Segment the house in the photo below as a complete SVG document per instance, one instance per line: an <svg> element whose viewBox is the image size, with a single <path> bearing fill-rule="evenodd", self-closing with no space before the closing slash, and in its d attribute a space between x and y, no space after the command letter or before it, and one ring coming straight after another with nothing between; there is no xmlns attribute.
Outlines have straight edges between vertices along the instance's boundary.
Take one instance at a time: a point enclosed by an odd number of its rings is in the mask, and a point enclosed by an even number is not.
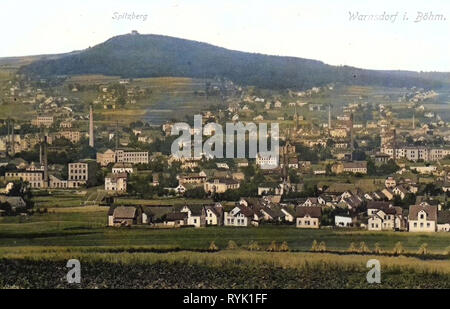
<svg viewBox="0 0 450 309"><path fill-rule="evenodd" d="M108 165L111 163L115 163L116 161L116 156L114 151L110 149L105 150L107 151L101 152L97 152L96 157L97 163L99 163L103 167Z"/></svg>
<svg viewBox="0 0 450 309"><path fill-rule="evenodd" d="M206 178L206 174L202 172L198 173L187 173L179 176L179 182L181 185L192 184L202 184L205 182Z"/></svg>
<svg viewBox="0 0 450 309"><path fill-rule="evenodd" d="M171 212L173 213L169 213L164 216L164 225L169 226L176 227L183 226L187 224L188 213L186 212Z"/></svg>
<svg viewBox="0 0 450 309"><path fill-rule="evenodd" d="M229 167L227 163L225 163L221 162L217 162L216 164L217 168L227 169L228 171Z"/></svg>
<svg viewBox="0 0 450 309"><path fill-rule="evenodd" d="M343 165L343 172L346 173L351 173L355 174L358 173L363 174L367 174L367 162L365 161L356 161L352 162L344 162Z"/></svg>
<svg viewBox="0 0 450 309"><path fill-rule="evenodd" d="M390 189L386 188L381 191L381 192L387 200L393 200L394 196L395 196L392 190Z"/></svg>
<svg viewBox="0 0 450 309"><path fill-rule="evenodd" d="M212 205L204 206L202 209L202 214L205 219L205 222L207 226L219 226L223 225L223 208L221 204L219 203L214 204L216 205L210 206Z"/></svg>
<svg viewBox="0 0 450 309"><path fill-rule="evenodd" d="M351 217L347 216L335 216L335 226L338 227L350 227L353 225L353 221Z"/></svg>
<svg viewBox="0 0 450 309"><path fill-rule="evenodd" d="M450 211L448 210L444 211L438 211L437 227L437 231L440 232L450 232Z"/></svg>
<svg viewBox="0 0 450 309"><path fill-rule="evenodd" d="M326 201L321 197L316 197L318 198L312 197L308 198L307 199L301 206L304 207L318 206L325 205L326 203Z"/></svg>
<svg viewBox="0 0 450 309"><path fill-rule="evenodd" d="M130 226L138 224L142 224L142 210L140 207L128 206L119 206L117 207L111 206L108 213L108 226Z"/></svg>
<svg viewBox="0 0 450 309"><path fill-rule="evenodd" d="M106 175L104 184L105 186L105 191L127 192L127 180L128 174L126 173L118 173L112 174L113 173Z"/></svg>
<svg viewBox="0 0 450 309"><path fill-rule="evenodd" d="M296 227L299 228L311 228L318 229L320 226L320 222L322 214L322 210L321 207L297 207L296 212Z"/></svg>
<svg viewBox="0 0 450 309"><path fill-rule="evenodd" d="M406 225L403 216L403 209L400 207L394 207L391 205L387 206L389 207L370 208L370 212L371 214L368 219L368 230L375 230L379 231L384 230L389 230L393 231L405 229ZM369 213L369 207L368 210Z"/></svg>
<svg viewBox="0 0 450 309"><path fill-rule="evenodd" d="M265 206L260 209L260 210L263 220L268 221L276 221L281 222L283 219L284 221L284 212L283 212L279 209L275 207L271 207Z"/></svg>
<svg viewBox="0 0 450 309"><path fill-rule="evenodd" d="M259 218L252 209L244 205L238 205L229 212L224 212L224 226L246 227L251 226L259 226Z"/></svg>
<svg viewBox="0 0 450 309"><path fill-rule="evenodd" d="M388 188L392 189L396 187L397 185L397 183L395 179L391 176L390 176L386 178L385 183L385 187Z"/></svg>
<svg viewBox="0 0 450 309"><path fill-rule="evenodd" d="M235 163L236 162L238 167L248 167L249 163L247 159L243 158L237 158L239 159L235 159Z"/></svg>
<svg viewBox="0 0 450 309"><path fill-rule="evenodd" d="M216 179L209 180L204 183L204 188L205 192L218 193L223 193L228 190L232 190L237 189L240 187L240 183L237 181L231 178L214 178Z"/></svg>
<svg viewBox="0 0 450 309"><path fill-rule="evenodd" d="M401 185L397 186L391 191L397 196L401 196L399 197L403 200L408 193L408 190Z"/></svg>
<svg viewBox="0 0 450 309"><path fill-rule="evenodd" d="M284 216L284 220L287 222L294 222L295 220L295 211L291 208L287 207L283 207L280 209L282 213L283 211Z"/></svg>
<svg viewBox="0 0 450 309"><path fill-rule="evenodd" d="M278 166L278 156L270 155L264 155L260 153L258 153L256 157L256 165L262 168L263 169L272 169Z"/></svg>
<svg viewBox="0 0 450 309"><path fill-rule="evenodd" d="M198 228L202 226L205 226L205 218L201 209L199 209L196 207L190 207L186 205L180 210L180 212L185 213L187 213L187 219L186 224L190 226L194 226L194 227Z"/></svg>
<svg viewBox="0 0 450 309"><path fill-rule="evenodd" d="M26 203L21 196L12 196L0 195L0 203L8 203L13 211L17 211L19 209L25 209L26 207Z"/></svg>
<svg viewBox="0 0 450 309"><path fill-rule="evenodd" d="M409 208L408 222L409 226L409 232L435 232L437 229L437 212L438 214L437 206L432 206L426 203L422 203L418 205L411 205Z"/></svg>
<svg viewBox="0 0 450 309"><path fill-rule="evenodd" d="M352 195L347 197L342 198L340 204L341 204L347 208L352 211L356 211L362 205L363 201L364 200L360 197L356 195Z"/></svg>

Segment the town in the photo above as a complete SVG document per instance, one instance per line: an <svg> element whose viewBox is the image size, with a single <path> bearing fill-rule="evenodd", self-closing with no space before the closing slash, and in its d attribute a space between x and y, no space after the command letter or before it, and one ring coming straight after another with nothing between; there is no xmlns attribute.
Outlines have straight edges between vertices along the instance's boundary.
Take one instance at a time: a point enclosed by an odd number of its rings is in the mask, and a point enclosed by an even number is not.
<svg viewBox="0 0 450 309"><path fill-rule="evenodd" d="M224 78L197 83L204 90L192 90L193 99L208 103L212 109L200 111L203 129L190 128L190 133L204 140L216 134L207 124L244 123L280 123L279 156L258 154L255 158L218 158L203 154L186 157L174 155L169 151L176 137L170 133L177 120L192 122L188 113L184 119L165 118L158 124L143 120L124 122L120 113L151 99L154 90L142 80L89 77L75 81L66 77L37 81L13 73L2 84L2 105L25 106L32 110L29 121L13 113L0 121L2 135L0 139L2 190L0 214L4 216L29 216L36 212L54 210L64 194L81 196L78 206L109 207L104 223L113 227L146 226L155 228L224 226L241 227L257 227L265 224L290 225L300 228L317 229L327 227L381 231L450 232L450 205L447 200L450 187L450 124L443 114L433 108L441 95L435 91L413 88L373 97L363 94L365 89L332 84L303 91L270 91L237 85ZM352 102L335 104L316 102L330 101L348 91ZM52 207L39 205L39 196L55 197ZM89 97L93 100L83 101L82 97ZM169 199L178 203L166 204ZM274 168L262 168L268 164Z"/></svg>

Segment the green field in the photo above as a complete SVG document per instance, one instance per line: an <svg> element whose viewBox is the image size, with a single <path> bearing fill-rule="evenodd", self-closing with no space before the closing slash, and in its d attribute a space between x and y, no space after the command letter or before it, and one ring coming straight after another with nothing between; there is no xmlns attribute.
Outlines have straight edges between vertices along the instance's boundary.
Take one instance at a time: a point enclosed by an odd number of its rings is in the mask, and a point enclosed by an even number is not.
<svg viewBox="0 0 450 309"><path fill-rule="evenodd" d="M263 225L259 227L245 228L217 227L199 228L157 229L146 226L141 226L130 228L107 228L107 207L87 207L75 208L73 212L67 210L71 208L63 207L66 211L62 212L54 210L46 214L38 214L28 217L6 217L0 218L0 246L147 246L170 246L188 250L207 249L212 240L221 248L225 248L229 240L233 240L240 246L246 246L255 241L264 247L269 245L272 241L281 242L286 241L291 249L301 251L309 251L314 240L325 242L327 249L332 250L346 250L352 241L357 244L363 241L371 248L378 242L382 249L391 250L399 240L407 251L414 253L423 243L427 243L430 251L436 253L443 253L450 245L450 234L446 233L422 234L416 234L404 232L371 232L360 230L340 230L332 229L308 230L298 229L293 226L276 225Z"/></svg>

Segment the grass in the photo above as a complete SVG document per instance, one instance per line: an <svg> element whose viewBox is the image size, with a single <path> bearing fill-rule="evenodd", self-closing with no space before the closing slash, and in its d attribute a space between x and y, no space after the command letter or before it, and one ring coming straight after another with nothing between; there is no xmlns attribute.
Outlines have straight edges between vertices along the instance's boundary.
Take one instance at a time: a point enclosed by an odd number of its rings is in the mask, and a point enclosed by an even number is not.
<svg viewBox="0 0 450 309"><path fill-rule="evenodd" d="M306 251L310 250L313 240L324 241L328 250L346 250L351 242L358 244L364 241L370 249L374 249L375 243L379 243L382 249L392 249L399 240L409 252L416 252L423 243L427 243L429 251L433 253L441 253L450 245L450 233L421 234L402 232L385 232L353 231L329 229L311 230L297 229L292 226L275 226L265 225L255 228L210 227L206 228L155 229L148 226L141 226L130 228L107 228L107 208L86 206L74 208L63 208L44 214L38 214L28 217L0 217L0 247L15 246L158 246L175 246L186 250L207 248L213 240L220 249L225 248L231 239L240 246L246 245L255 240L260 246L267 247L273 240L279 243L286 241L292 250Z"/></svg>

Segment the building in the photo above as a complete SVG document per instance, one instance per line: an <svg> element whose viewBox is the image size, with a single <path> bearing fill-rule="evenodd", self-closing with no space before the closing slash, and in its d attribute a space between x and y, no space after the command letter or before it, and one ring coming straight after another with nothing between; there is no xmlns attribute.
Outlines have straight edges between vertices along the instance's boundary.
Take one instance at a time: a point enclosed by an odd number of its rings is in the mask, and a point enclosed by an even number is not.
<svg viewBox="0 0 450 309"><path fill-rule="evenodd" d="M405 219L403 216L403 209L400 207L394 207L391 203L386 202L369 201L367 207L367 211L369 216L367 228L372 231L391 230L389 231L404 230L406 227Z"/></svg>
<svg viewBox="0 0 450 309"><path fill-rule="evenodd" d="M80 132L78 131L60 131L62 132L55 133L53 137L55 139L57 139L64 138L68 140L72 143L74 144L79 142L81 137Z"/></svg>
<svg viewBox="0 0 450 309"><path fill-rule="evenodd" d="M97 166L95 161L91 160L86 160L81 162L71 163L68 164L68 176L69 186L76 188L82 185L92 186L96 184L96 176Z"/></svg>
<svg viewBox="0 0 450 309"><path fill-rule="evenodd" d="M205 219L205 224L208 226L219 226L223 225L223 215L224 215L222 206L220 203L216 203L216 205L212 206L204 206L202 209L202 214Z"/></svg>
<svg viewBox="0 0 450 309"><path fill-rule="evenodd" d="M353 162L339 162L332 165L331 169L333 173L338 174L347 173L358 174L356 173L363 174L367 174L367 162L365 161L355 161Z"/></svg>
<svg viewBox="0 0 450 309"><path fill-rule="evenodd" d="M108 212L108 226L130 226L138 224L142 224L142 210L140 207L128 206L127 207L123 206L115 207L111 206Z"/></svg>
<svg viewBox="0 0 450 309"><path fill-rule="evenodd" d="M45 187L44 182L44 173L43 171L39 171L35 170L37 171L20 171L6 172L5 175L5 180L7 181L18 180L22 180L23 182L27 182L30 187L34 189L44 188Z"/></svg>
<svg viewBox="0 0 450 309"><path fill-rule="evenodd" d="M115 163L112 169L112 173L114 174L125 173L132 174L134 171L132 164L128 163Z"/></svg>
<svg viewBox="0 0 450 309"><path fill-rule="evenodd" d="M395 147L395 157L394 154L394 149L391 145L387 145L380 148L381 152L387 154L390 158L395 159L400 159L404 158L410 161L416 161L420 160L427 161L436 161L444 158L450 154L450 149L446 148L428 148L424 146L411 146Z"/></svg>
<svg viewBox="0 0 450 309"><path fill-rule="evenodd" d="M240 187L240 183L237 181L231 178L216 178L206 181L204 184L204 188L205 192L216 193L223 193L228 190L232 190L237 189Z"/></svg>
<svg viewBox="0 0 450 309"><path fill-rule="evenodd" d="M179 182L181 185L192 184L203 184L206 180L206 176L205 174L201 172L202 173L189 173L179 176Z"/></svg>
<svg viewBox="0 0 450 309"><path fill-rule="evenodd" d="M172 212L174 213L169 213L165 215L164 221L164 225L169 226L176 227L183 226L187 224L187 220L188 214L187 212Z"/></svg>
<svg viewBox="0 0 450 309"><path fill-rule="evenodd" d="M351 217L347 216L335 216L335 226L338 227L349 227L353 226L353 220Z"/></svg>
<svg viewBox="0 0 450 309"><path fill-rule="evenodd" d="M439 232L450 232L450 211L448 210L446 211L438 211L437 230Z"/></svg>
<svg viewBox="0 0 450 309"><path fill-rule="evenodd" d="M263 155L258 153L256 157L256 165L264 169L270 169L274 168L278 166L278 156L270 155Z"/></svg>
<svg viewBox="0 0 450 309"><path fill-rule="evenodd" d="M190 226L193 226L197 228L200 227L205 226L206 221L203 213L201 209L194 208L186 205L179 211L182 212L187 213L187 220L186 224Z"/></svg>
<svg viewBox="0 0 450 309"><path fill-rule="evenodd" d="M140 152L136 151L132 151L116 150L115 154L116 158L116 162L122 163L143 164L148 164L149 162L149 157L148 152L144 151Z"/></svg>
<svg viewBox="0 0 450 309"><path fill-rule="evenodd" d="M116 155L114 151L110 149L109 149L104 152L97 152L96 156L97 160L97 164L98 162L103 167L116 162Z"/></svg>
<svg viewBox="0 0 450 309"><path fill-rule="evenodd" d="M251 208L243 205L239 205L235 207L229 212L224 212L224 226L244 227L253 226L251 225L258 226L259 219Z"/></svg>
<svg viewBox="0 0 450 309"><path fill-rule="evenodd" d="M358 173L363 174L367 174L367 162L365 161L356 161L352 162L344 162L343 165L343 172L346 173L351 173L355 174Z"/></svg>
<svg viewBox="0 0 450 309"><path fill-rule="evenodd" d="M395 179L391 176L389 176L385 181L385 187L388 188L392 189L396 187L397 183Z"/></svg>
<svg viewBox="0 0 450 309"><path fill-rule="evenodd" d="M423 203L419 205L411 205L409 208L409 214L408 218L409 232L435 232L437 229L437 215L438 213L437 206L432 206L426 203Z"/></svg>
<svg viewBox="0 0 450 309"><path fill-rule="evenodd" d="M317 207L315 206L311 207L305 206L307 207L297 207L296 212L296 227L299 228L311 228L318 229L320 226L320 222L322 214L322 211L321 207Z"/></svg>
<svg viewBox="0 0 450 309"><path fill-rule="evenodd" d="M105 190L107 191L126 192L127 190L127 178L128 174L126 173L111 173L113 174L108 174L105 178L104 184L105 186Z"/></svg>
<svg viewBox="0 0 450 309"><path fill-rule="evenodd" d="M46 127L48 128L52 126L54 121L54 120L53 116L38 116L32 120L31 123L33 126L40 127Z"/></svg>

